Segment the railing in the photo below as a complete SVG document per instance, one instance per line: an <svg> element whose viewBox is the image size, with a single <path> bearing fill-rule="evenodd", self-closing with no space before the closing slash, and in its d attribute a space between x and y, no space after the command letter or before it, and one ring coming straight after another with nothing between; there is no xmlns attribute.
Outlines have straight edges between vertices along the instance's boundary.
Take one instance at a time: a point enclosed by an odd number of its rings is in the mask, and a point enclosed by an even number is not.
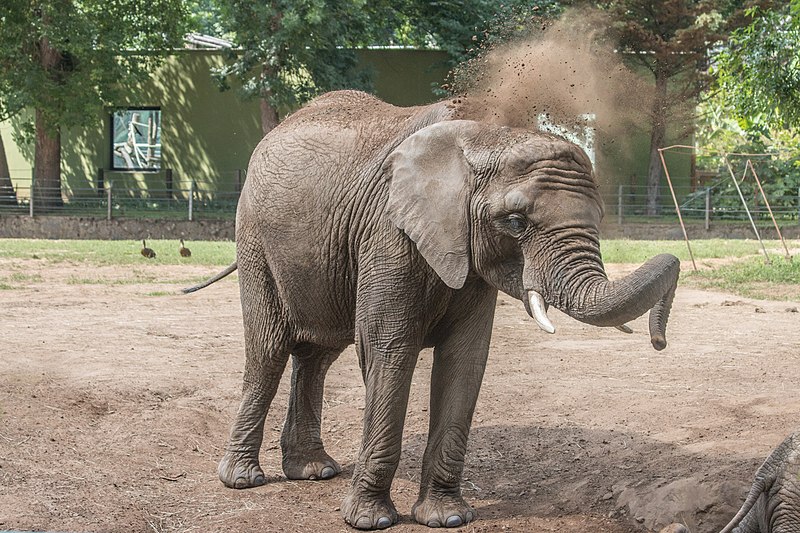
<svg viewBox="0 0 800 533"><path fill-rule="evenodd" d="M685 219L704 220L707 225L712 221L748 221L748 212L757 221L770 221L769 209L760 192L745 188L744 196L746 204L743 204L740 197L736 191L723 190L717 187L684 187L675 187L675 193L682 215ZM618 223L643 219L663 218L673 220L677 215L670 189L666 187L659 187L655 214L648 207L648 191L646 186L619 185L615 187L604 187L602 193L607 220L614 220ZM800 223L800 187L789 197L785 193L779 196L767 194L766 199L776 219L783 223Z"/></svg>
<svg viewBox="0 0 800 533"><path fill-rule="evenodd" d="M31 201L31 182L16 181L13 192L0 188L0 215L9 214L34 216L42 214L99 218L164 218L189 220L234 218L243 176L232 170L232 175L215 182L190 181L156 187L142 188L106 178L101 187L73 188L59 192L36 188ZM676 187L675 193L684 219L712 221L748 221L748 210L756 221L769 221L769 213L765 202L757 191L745 190L746 209L737 193L709 187L698 188ZM656 213L651 213L647 206L648 195L646 186L602 186L601 192L605 206L606 220L621 223L648 220L674 220L677 216L669 187L660 187ZM800 189L795 195L775 197L766 195L778 223L800 224ZM218 183L223 183L227 188L220 191ZM55 195L57 202L47 201Z"/></svg>
<svg viewBox="0 0 800 533"><path fill-rule="evenodd" d="M218 182L194 181L177 183L167 182L168 188L163 182L155 187L150 186L145 188L106 177L101 186L72 187L68 189L48 188L34 185L33 180L22 181L16 179L13 192L0 188L0 214L69 216L99 218L160 218L189 220L210 219L234 219L239 196L240 173L233 171L234 179L224 175ZM218 183L224 183L226 188L221 190Z"/></svg>

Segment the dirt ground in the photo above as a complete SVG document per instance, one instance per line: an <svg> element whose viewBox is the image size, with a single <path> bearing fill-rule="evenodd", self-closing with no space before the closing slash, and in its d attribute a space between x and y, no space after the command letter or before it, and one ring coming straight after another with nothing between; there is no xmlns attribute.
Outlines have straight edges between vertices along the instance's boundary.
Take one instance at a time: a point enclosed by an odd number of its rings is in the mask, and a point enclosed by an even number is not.
<svg viewBox="0 0 800 533"><path fill-rule="evenodd" d="M349 349L330 370L326 386L323 437L328 450L344 467L344 475L329 481L290 482L281 476L279 434L287 403L288 379L283 381L267 420L261 462L270 480L264 487L242 491L223 488L215 472L240 395L243 349L238 286L232 278L189 296L172 294L180 287L213 272L197 265L91 268L31 260L0 262L0 279L16 280L0 294L0 529L88 532L257 531L348 531L338 512L360 442L364 392L355 354ZM633 322L634 335L586 326L551 310L557 334L539 332L519 302L500 297L489 363L470 438L463 491L480 518L459 531L605 532L624 533L653 529L678 519L694 532L717 531L737 510L757 466L775 445L798 426L800 407L800 303L758 301L682 287L678 291L668 331L669 346L661 353L650 348L645 317ZM431 352L421 354L412 389L401 463L393 485L393 498L402 517L394 531L428 531L411 520L426 437ZM612 278L631 268L611 265Z"/></svg>

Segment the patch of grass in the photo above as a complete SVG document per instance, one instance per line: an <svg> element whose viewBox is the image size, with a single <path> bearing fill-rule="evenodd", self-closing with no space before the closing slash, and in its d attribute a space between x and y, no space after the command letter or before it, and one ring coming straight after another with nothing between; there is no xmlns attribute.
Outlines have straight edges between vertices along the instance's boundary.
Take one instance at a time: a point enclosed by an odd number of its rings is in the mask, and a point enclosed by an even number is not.
<svg viewBox="0 0 800 533"><path fill-rule="evenodd" d="M44 281L42 276L39 274L29 274L18 272L12 274L9 278L10 281L20 283L39 283Z"/></svg>
<svg viewBox="0 0 800 533"><path fill-rule="evenodd" d="M709 270L703 270L696 272L688 272L686 276L687 281L702 288L719 290L753 298L777 300L800 300L800 262L788 260L782 257L773 257L768 265L762 256L744 259Z"/></svg>
<svg viewBox="0 0 800 533"><path fill-rule="evenodd" d="M140 253L142 246L141 241L123 240L47 240L25 239L0 239L0 259L39 259L54 263L64 262L83 263L98 265L164 265L191 264L209 266L227 266L235 260L235 242L201 241L187 241L185 246L191 249L192 257L184 258L179 255L179 240L147 240L147 246L156 252L156 257L152 259L144 258Z"/></svg>
<svg viewBox="0 0 800 533"><path fill-rule="evenodd" d="M678 257L682 262L691 261L685 241L639 240L618 239L601 241L601 249L605 263L641 263L654 256L661 253L669 253ZM691 241L690 243L695 260L734 257L744 257L761 253L761 249L757 240L741 239L704 239ZM773 255L783 255L783 249L779 240L764 241L766 249ZM788 241L787 245L791 247L800 247L800 241Z"/></svg>
<svg viewBox="0 0 800 533"><path fill-rule="evenodd" d="M152 291L154 292L149 292L144 295L149 296L156 297L171 296L175 296L177 293L174 291Z"/></svg>
<svg viewBox="0 0 800 533"><path fill-rule="evenodd" d="M17 287L10 285L7 283L0 281L0 290L13 290L19 288L21 287Z"/></svg>

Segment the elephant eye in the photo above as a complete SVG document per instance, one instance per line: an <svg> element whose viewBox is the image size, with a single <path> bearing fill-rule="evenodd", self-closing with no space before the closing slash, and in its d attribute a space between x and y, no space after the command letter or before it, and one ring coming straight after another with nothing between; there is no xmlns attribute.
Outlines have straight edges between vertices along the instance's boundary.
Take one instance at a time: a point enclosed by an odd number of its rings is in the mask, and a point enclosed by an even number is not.
<svg viewBox="0 0 800 533"><path fill-rule="evenodd" d="M506 222L508 228L513 234L518 235L525 231L527 229L528 223L526 218L519 214L512 214L507 217Z"/></svg>

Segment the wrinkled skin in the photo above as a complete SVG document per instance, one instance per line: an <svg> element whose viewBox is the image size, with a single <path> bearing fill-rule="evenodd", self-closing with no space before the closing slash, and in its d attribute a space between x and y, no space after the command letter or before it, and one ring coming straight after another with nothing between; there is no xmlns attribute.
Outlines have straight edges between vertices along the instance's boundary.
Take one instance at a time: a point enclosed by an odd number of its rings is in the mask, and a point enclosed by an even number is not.
<svg viewBox="0 0 800 533"><path fill-rule="evenodd" d="M442 103L416 108L395 108L362 93L347 91L324 95L293 115L265 137L253 153L237 212L236 237L246 348L243 397L218 474L228 487L247 488L266 483L258 459L265 417L290 354L293 367L289 410L281 440L284 473L291 479L325 479L340 473L341 467L325 451L319 434L325 372L346 346L355 342L366 390L363 439L350 487L341 508L346 523L360 529L383 529L399 518L390 496L390 487L400 456L402 433L412 375L421 348L434 347L428 444L424 454L419 498L412 511L417 522L433 527L464 525L477 515L461 497L460 484L471 421L486 362L498 289L522 301L529 312L552 305L580 320L600 326L619 326L651 309L651 341L658 350L665 346L664 331L679 271L678 259L664 254L621 281L607 282L599 251L597 227L603 213L590 161L578 147L554 136L457 119L459 110Z"/></svg>
<svg viewBox="0 0 800 533"><path fill-rule="evenodd" d="M754 482L744 503L736 515L720 533L800 533L800 431L789 436L770 454L756 473Z"/></svg>

